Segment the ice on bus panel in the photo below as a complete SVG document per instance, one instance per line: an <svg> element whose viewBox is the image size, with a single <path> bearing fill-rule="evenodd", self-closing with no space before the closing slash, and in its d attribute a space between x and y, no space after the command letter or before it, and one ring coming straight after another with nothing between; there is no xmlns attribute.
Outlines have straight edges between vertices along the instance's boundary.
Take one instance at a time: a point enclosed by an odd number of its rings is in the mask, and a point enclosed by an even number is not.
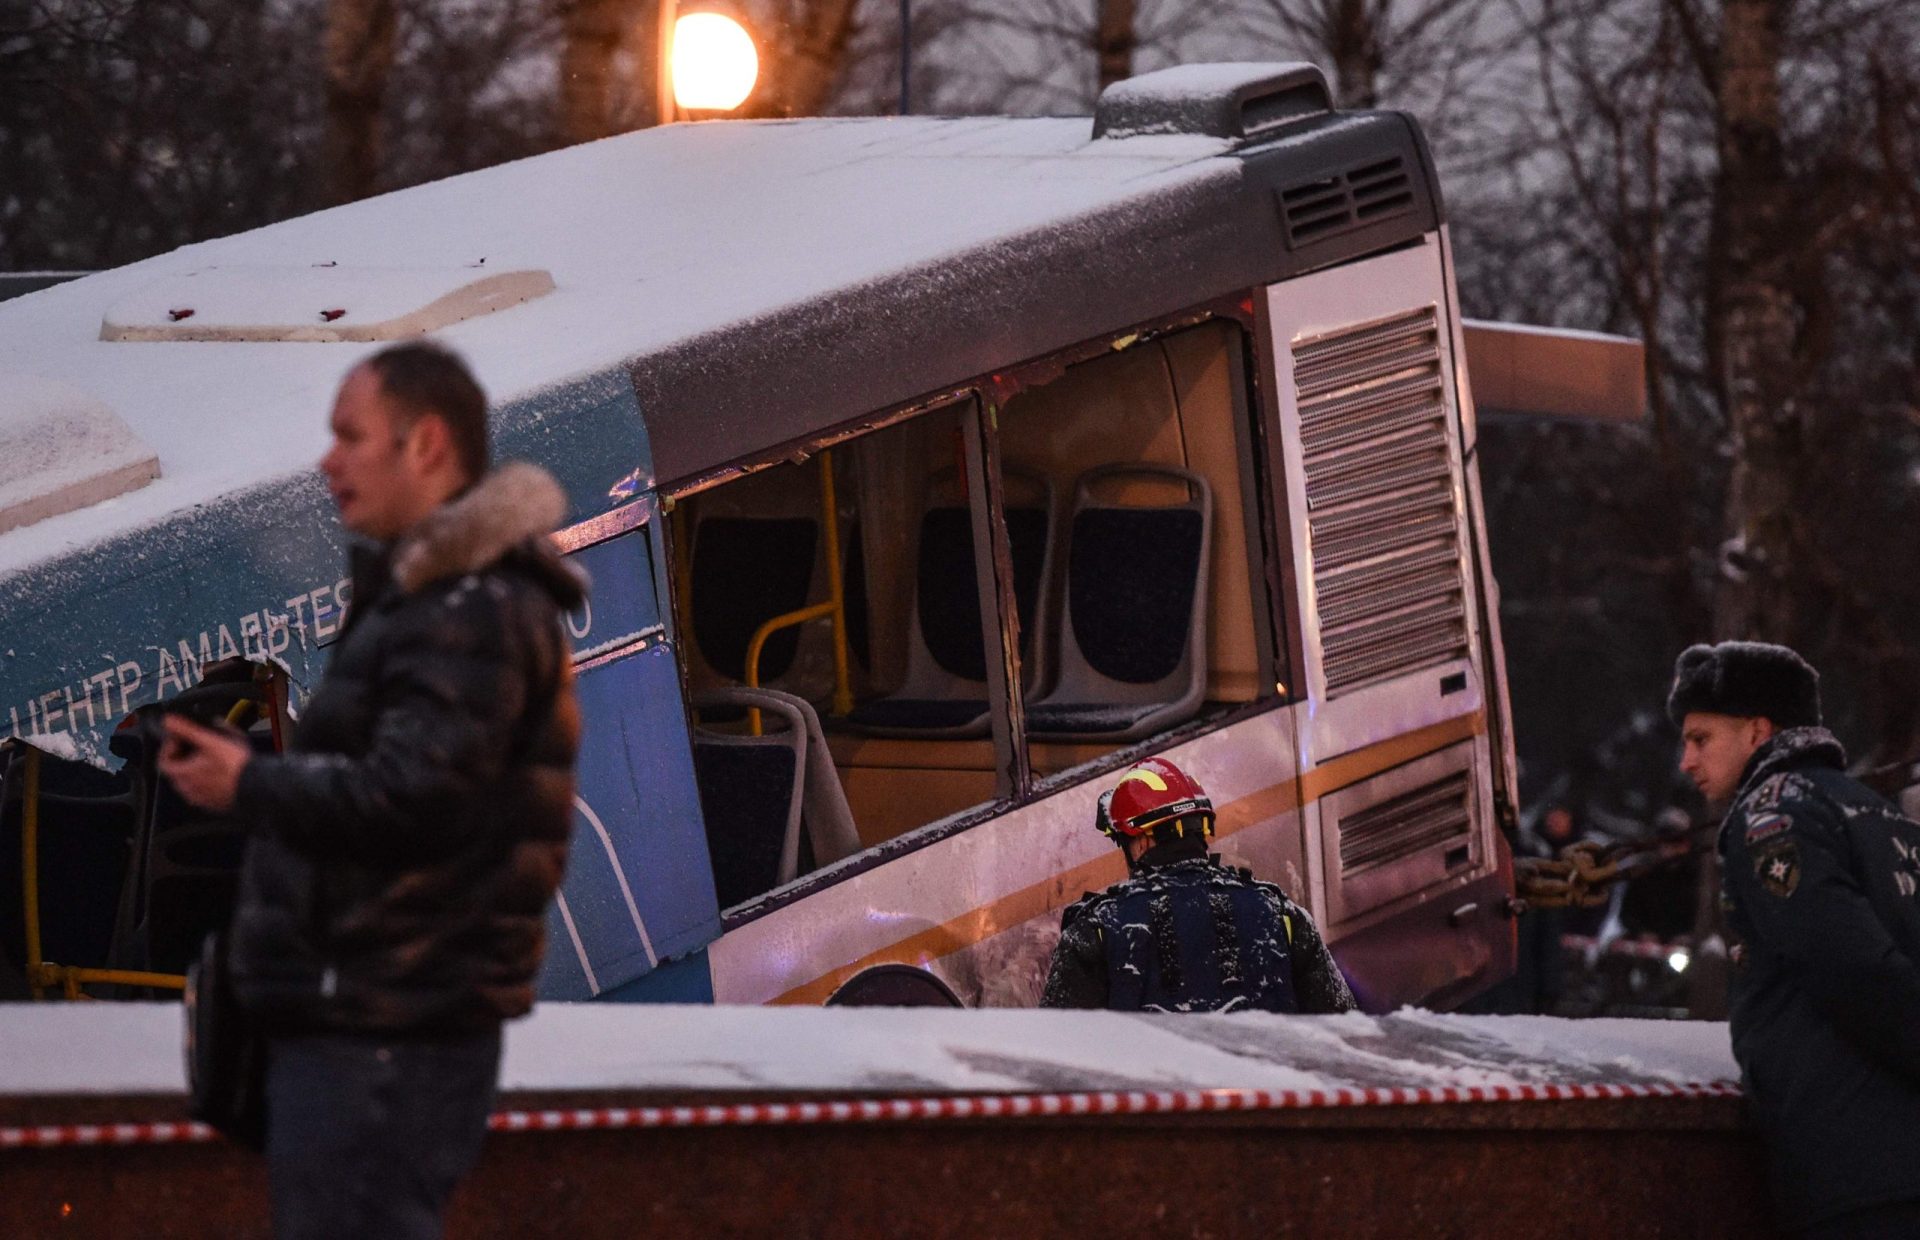
<svg viewBox="0 0 1920 1240"><path fill-rule="evenodd" d="M272 279L292 251L325 253L347 273L417 265L465 271L480 252L552 277L540 295L462 309L432 329L469 356L496 399L496 451L547 465L569 491L569 522L554 537L596 580L591 607L569 620L585 722L572 864L550 923L546 999L818 1003L875 965L913 964L933 972L966 1005L1036 1002L1063 906L1122 876L1121 855L1091 827L1097 794L1137 758L1163 752L1195 774L1219 808L1217 849L1308 905L1366 1006L1450 1005L1512 969L1511 891L1499 807L1512 801L1511 744L1448 237L1426 145L1403 115L1335 111L1319 71L1300 65L1187 66L1134 80L1086 119L904 119L672 125L388 195L0 304L0 330L50 380L97 388L165 468L133 506L95 505L0 535L0 622L29 655L0 662L15 725L0 775L0 981L138 961L163 972L180 953L133 950L133 929L172 824L138 753L107 752L113 723L176 697L226 650L279 676L287 725L338 637L342 553L299 436L315 401L371 344L236 320L223 351L161 328L137 346L101 331L114 306L212 264ZM250 461L273 463L245 486L193 465L193 423L232 402L229 432ZM56 621L61 590L105 589L84 610L101 633ZM791 229L738 228L738 204L777 201ZM141 395L156 386L211 394L187 413ZM97 994L132 992L70 971L49 985Z"/></svg>

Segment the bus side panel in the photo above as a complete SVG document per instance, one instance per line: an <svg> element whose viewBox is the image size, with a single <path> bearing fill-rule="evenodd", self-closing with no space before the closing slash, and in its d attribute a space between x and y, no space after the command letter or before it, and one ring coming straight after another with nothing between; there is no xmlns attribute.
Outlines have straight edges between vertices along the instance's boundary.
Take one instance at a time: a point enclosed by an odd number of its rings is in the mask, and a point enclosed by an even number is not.
<svg viewBox="0 0 1920 1240"><path fill-rule="evenodd" d="M297 707L315 686L350 603L344 538L319 473L309 472L250 488L13 574L0 583L0 735L71 736L75 756L111 766L106 737L126 714L198 684L203 664L228 657L272 660L287 666ZM534 459L562 482L574 520L596 518L643 490L652 474L648 444L629 379L619 371L576 381L505 406L493 415L497 457ZM324 407L314 407L315 425L324 421Z"/></svg>
<svg viewBox="0 0 1920 1240"><path fill-rule="evenodd" d="M198 511L163 531L100 546L67 561L29 571L0 584L0 687L0 733L70 736L78 756L109 764L106 738L128 713L198 684L203 664L227 657L270 659L287 667L298 704L312 690L324 661L323 647L337 639L349 598L343 546L330 502L317 476L309 474L276 491L270 501Z"/></svg>
<svg viewBox="0 0 1920 1240"><path fill-rule="evenodd" d="M583 999L598 996L652 972L660 963L689 955L718 937L719 917L672 647L653 641L583 670L576 685L584 720L571 852L561 896L549 914L549 950L540 990L542 999Z"/></svg>
<svg viewBox="0 0 1920 1240"><path fill-rule="evenodd" d="M941 975L970 1006L1032 1006L1038 1001L1064 906L1125 877L1124 859L1094 827L1094 803L1110 781L1096 778L1016 809L836 884L730 931L709 949L715 997L721 1003L820 1003L852 973L881 962L902 962L929 968ZM1221 729L1166 751L1210 791L1220 818L1216 848L1228 862L1247 865L1304 901L1306 882L1290 712L1278 707L1264 714Z"/></svg>

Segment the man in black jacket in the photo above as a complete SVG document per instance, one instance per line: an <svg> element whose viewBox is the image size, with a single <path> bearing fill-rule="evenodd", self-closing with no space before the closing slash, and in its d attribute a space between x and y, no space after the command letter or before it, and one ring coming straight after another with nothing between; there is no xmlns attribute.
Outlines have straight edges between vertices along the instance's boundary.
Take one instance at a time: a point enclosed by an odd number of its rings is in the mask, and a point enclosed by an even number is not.
<svg viewBox="0 0 1920 1240"><path fill-rule="evenodd" d="M1353 996L1310 916L1275 885L1255 880L1248 871L1224 866L1206 851L1215 816L1211 802L1199 785L1170 760L1150 757L1127 773L1099 802L1096 826L1126 854L1131 877L1101 892L1088 894L1066 910L1042 1000L1042 1007L1184 1012L1254 1010L1325 1013L1353 1010Z"/></svg>
<svg viewBox="0 0 1920 1240"><path fill-rule="evenodd" d="M1679 658L1667 710L1683 732L1682 768L1714 809L1727 808L1718 837L1729 928L1736 939L1731 1020L1733 1048L1770 1149L1773 1187L1785 1226L1823 1237L1920 1237L1920 898L1920 828L1843 771L1846 755L1821 722L1816 672L1795 653L1777 645L1728 642L1687 649Z"/></svg>
<svg viewBox="0 0 1920 1240"><path fill-rule="evenodd" d="M288 754L257 758L240 739L170 715L160 769L191 804L244 819L253 829L242 874L229 955L238 998L267 1028L268 1157L276 1234L288 1237L437 1237L446 1200L478 1154L497 1079L501 1022L529 1011L543 948L544 912L561 879L571 822L578 719L561 616L584 598L582 584L544 538L564 517L564 495L545 472L521 463L489 472L485 399L461 361L435 345L406 344L382 352L348 373L332 413L333 445L320 465L354 546L349 617Z"/></svg>

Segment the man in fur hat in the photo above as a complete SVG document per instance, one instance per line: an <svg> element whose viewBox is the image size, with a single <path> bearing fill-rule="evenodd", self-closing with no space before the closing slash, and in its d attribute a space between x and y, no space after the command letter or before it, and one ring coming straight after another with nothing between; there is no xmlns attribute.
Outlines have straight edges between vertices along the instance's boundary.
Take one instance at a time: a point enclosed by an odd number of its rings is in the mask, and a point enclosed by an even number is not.
<svg viewBox="0 0 1920 1240"><path fill-rule="evenodd" d="M289 1237L437 1237L450 1192L476 1159L494 1096L503 1022L531 1008L546 910L562 876L571 822L578 720L561 617L583 600L583 586L545 538L564 516L565 498L548 474L524 463L489 471L486 400L462 361L441 347L416 342L383 350L347 374L331 414L332 445L320 466L353 546L351 612L288 754L257 757L241 738L170 715L160 769L189 803L237 815L253 827L230 938L236 995L267 1031L267 1149L275 1233Z"/></svg>
<svg viewBox="0 0 1920 1240"><path fill-rule="evenodd" d="M1821 723L1817 673L1796 654L1780 645L1728 642L1691 647L1679 656L1667 711L1683 733L1682 767L1715 811L1726 810L1718 837L1728 924L1737 942L1731 1018L1733 1049L1770 1147L1773 1186L1784 1225L1818 1237L1920 1237L1920 827L1844 772L1845 752Z"/></svg>

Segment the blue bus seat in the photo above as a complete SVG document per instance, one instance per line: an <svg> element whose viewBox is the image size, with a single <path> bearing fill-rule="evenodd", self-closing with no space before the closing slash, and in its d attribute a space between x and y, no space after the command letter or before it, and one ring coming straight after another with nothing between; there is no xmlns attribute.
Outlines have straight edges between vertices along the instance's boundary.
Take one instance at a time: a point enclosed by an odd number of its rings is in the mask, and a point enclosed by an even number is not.
<svg viewBox="0 0 1920 1240"><path fill-rule="evenodd" d="M707 691L694 696L694 710L733 712L756 707L770 731L758 737L697 726L692 730L692 751L719 907L732 908L822 865L831 864L859 850L858 835L814 708L803 699L774 690L733 687Z"/></svg>
<svg viewBox="0 0 1920 1240"><path fill-rule="evenodd" d="M819 547L819 521L810 517L759 517L714 515L699 518L693 532L690 573L690 620L699 652L711 668L733 681L744 681L747 649L756 630L768 620L808 605ZM800 631L790 628L772 634L763 650L759 675L762 684L777 679L791 668L799 649Z"/></svg>
<svg viewBox="0 0 1920 1240"><path fill-rule="evenodd" d="M37 839L41 959L64 965L105 968L111 956L118 898L126 875L141 795L128 771L112 772L40 752L40 809ZM10 738L0 742L0 966L8 972L8 991L15 980L24 987L25 935L23 880L23 846L25 767L30 741Z"/></svg>
<svg viewBox="0 0 1920 1240"><path fill-rule="evenodd" d="M847 719L853 727L872 735L928 739L979 738L990 732L986 649L982 633L971 512L963 503L932 505L922 514L916 556L916 584L908 622L907 672L897 692L857 706ZM1004 508L1028 685L1036 688L1044 682L1046 641L1035 641L1034 633L1046 627L1052 560L1054 492L1051 482L1039 473L1007 465L1002 475L1033 489L1033 501ZM946 468L929 479L929 493L955 478L955 471Z"/></svg>
<svg viewBox="0 0 1920 1240"><path fill-rule="evenodd" d="M1067 585L1057 656L1058 680L1052 691L1026 707L1028 733L1048 740L1098 742L1140 739L1192 717L1203 703L1206 680L1208 580L1212 510L1211 489L1203 477L1186 469L1156 464L1113 464L1090 469L1077 480L1068 532ZM1182 484L1189 494L1185 503L1152 506L1101 502L1094 494L1099 482L1131 475Z"/></svg>

